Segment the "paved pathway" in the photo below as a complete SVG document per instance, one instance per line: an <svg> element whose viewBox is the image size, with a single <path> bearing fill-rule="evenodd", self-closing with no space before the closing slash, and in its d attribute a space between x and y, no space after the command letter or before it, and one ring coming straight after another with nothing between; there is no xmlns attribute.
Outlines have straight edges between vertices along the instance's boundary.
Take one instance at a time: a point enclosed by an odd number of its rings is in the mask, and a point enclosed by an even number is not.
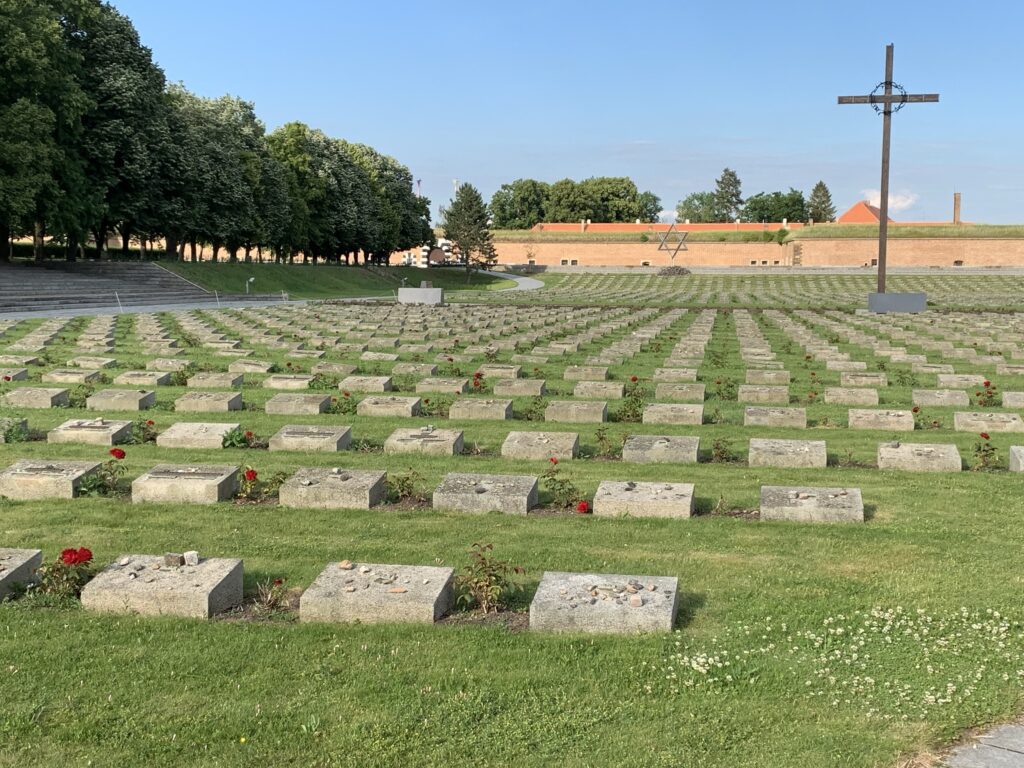
<svg viewBox="0 0 1024 768"><path fill-rule="evenodd" d="M1024 725L1003 725L979 737L976 741L956 748L948 757L944 765L948 768L1024 768Z"/></svg>
<svg viewBox="0 0 1024 768"><path fill-rule="evenodd" d="M534 278L520 276L508 273L498 272L484 271L481 273L500 279L516 281L516 286L504 290L515 291L520 291L535 290L544 287L544 283Z"/></svg>

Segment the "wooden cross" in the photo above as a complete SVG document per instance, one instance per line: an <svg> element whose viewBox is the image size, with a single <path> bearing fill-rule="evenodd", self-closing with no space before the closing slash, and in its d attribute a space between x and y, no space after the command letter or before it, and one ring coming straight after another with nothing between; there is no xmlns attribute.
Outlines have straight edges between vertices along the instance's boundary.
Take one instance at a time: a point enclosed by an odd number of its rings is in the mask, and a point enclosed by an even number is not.
<svg viewBox="0 0 1024 768"><path fill-rule="evenodd" d="M939 102L939 94L907 94L903 88L893 82L893 44L888 44L886 48L885 76L883 82L879 84L871 94L862 96L838 96L838 104L870 104L883 115L882 159L879 212L879 240L877 265L878 293L885 293L886 275L886 248L887 244L891 117L893 113L908 103Z"/></svg>

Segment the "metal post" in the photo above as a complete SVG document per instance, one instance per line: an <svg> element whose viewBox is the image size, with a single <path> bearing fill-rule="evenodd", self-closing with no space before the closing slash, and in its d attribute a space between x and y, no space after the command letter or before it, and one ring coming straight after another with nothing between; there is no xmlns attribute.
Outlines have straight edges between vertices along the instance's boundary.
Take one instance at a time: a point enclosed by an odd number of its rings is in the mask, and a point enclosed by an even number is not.
<svg viewBox="0 0 1024 768"><path fill-rule="evenodd" d="M879 218L879 238L877 276L877 293L886 293L886 270L890 157L890 146L892 105L891 101L893 81L893 65L894 45L889 43L886 48L884 91L886 98L883 111L883 128Z"/></svg>
<svg viewBox="0 0 1024 768"><path fill-rule="evenodd" d="M217 303L218 308L222 307L221 306L219 298L219 294L215 289L215 296Z"/></svg>
<svg viewBox="0 0 1024 768"><path fill-rule="evenodd" d="M114 291L115 295L115 300L116 298L119 307L119 311L122 313L124 312L123 307L120 301L119 296L117 291Z"/></svg>

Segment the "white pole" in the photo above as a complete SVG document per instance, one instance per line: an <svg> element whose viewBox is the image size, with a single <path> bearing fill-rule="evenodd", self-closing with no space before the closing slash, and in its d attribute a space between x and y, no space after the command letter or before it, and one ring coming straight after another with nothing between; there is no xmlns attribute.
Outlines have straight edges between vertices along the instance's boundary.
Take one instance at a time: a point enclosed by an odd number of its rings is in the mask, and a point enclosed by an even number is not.
<svg viewBox="0 0 1024 768"><path fill-rule="evenodd" d="M120 301L117 291L115 291L115 297L117 301L119 307L119 311L123 313L124 312L123 307Z"/></svg>

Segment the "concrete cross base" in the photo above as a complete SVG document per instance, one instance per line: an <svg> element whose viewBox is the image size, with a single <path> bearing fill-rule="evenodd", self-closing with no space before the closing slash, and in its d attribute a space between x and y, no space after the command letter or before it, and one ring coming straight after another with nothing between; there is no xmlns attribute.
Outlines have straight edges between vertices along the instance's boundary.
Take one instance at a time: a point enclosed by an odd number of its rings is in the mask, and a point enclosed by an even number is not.
<svg viewBox="0 0 1024 768"><path fill-rule="evenodd" d="M868 293L868 304L870 312L875 313L919 313L927 311L927 298L924 292L888 292L884 293Z"/></svg>

